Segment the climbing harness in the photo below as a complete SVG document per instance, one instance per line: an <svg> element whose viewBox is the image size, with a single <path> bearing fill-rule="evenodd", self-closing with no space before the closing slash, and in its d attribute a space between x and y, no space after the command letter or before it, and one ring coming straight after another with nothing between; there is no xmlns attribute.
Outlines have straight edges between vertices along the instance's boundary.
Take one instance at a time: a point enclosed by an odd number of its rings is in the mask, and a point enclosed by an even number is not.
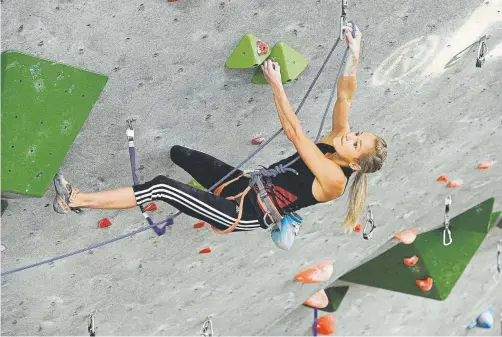
<svg viewBox="0 0 502 337"><path fill-rule="evenodd" d="M362 233L364 239L368 240L372 237L373 233L376 228L376 225L375 225L373 213L371 209L372 206L378 206L378 204L376 203L372 203L367 206L366 218L366 222Z"/></svg>
<svg viewBox="0 0 502 337"><path fill-rule="evenodd" d="M485 61L485 57L487 53L486 36L483 36L480 40L478 49L476 63L476 67L477 67L481 68Z"/></svg>
<svg viewBox="0 0 502 337"><path fill-rule="evenodd" d="M449 215L451 203L452 203L451 195L449 195L445 200L445 212L444 219L443 240L443 245L446 246L450 245L452 242L452 237L450 228L450 215ZM448 241L447 243L447 239L448 237Z"/></svg>
<svg viewBox="0 0 502 337"><path fill-rule="evenodd" d="M139 180L136 173L136 159L134 142L134 138L135 132L132 123L137 119L131 118L126 120L127 126L126 135L127 135L129 150L130 161L133 180L134 185L139 185ZM154 223L145 210L143 205L138 205L143 215L157 235L160 236L164 234L168 226L174 223L172 217L157 223ZM159 228L158 225L164 225Z"/></svg>
<svg viewBox="0 0 502 337"><path fill-rule="evenodd" d="M202 328L201 332L201 336L208 337L212 337L214 333L213 329L213 325L212 321L213 315L209 315L204 322Z"/></svg>
<svg viewBox="0 0 502 337"><path fill-rule="evenodd" d="M91 337L96 336L95 331L95 321L94 317L95 313L91 313L89 316L88 331Z"/></svg>
<svg viewBox="0 0 502 337"><path fill-rule="evenodd" d="M165 233L165 228L173 223L173 220L183 213L179 211L175 213L166 220L155 224L148 215L141 210L149 225L123 235L80 249L58 256L35 263L3 272L0 275L5 276L52 262L90 250L98 248L119 240L129 237L152 228L159 236ZM282 132L284 128L281 128L268 139L264 142L246 158L206 191L211 192L218 187L228 178L254 157L258 153ZM302 99L295 112L298 115L328 62L343 36L343 28L340 33ZM127 133L128 139L130 145L129 150L131 161L131 168L133 172L133 180L137 180L135 162L134 135L134 131L132 128L132 120L129 120ZM336 82L332 89L331 94L315 142L319 140L327 114L331 109L331 102L336 92ZM347 46L335 81L338 81L344 64L348 55L349 48ZM342 17L345 23L347 12L347 0L342 0ZM274 216L278 217L273 208L266 215L273 219ZM283 168L285 168L298 160L299 156ZM355 32L355 26L352 21L353 27L353 36ZM157 225L165 225L158 229ZM230 232L230 228L225 232Z"/></svg>
<svg viewBox="0 0 502 337"><path fill-rule="evenodd" d="M502 270L502 239L500 239L497 243L496 265L497 272L496 273L493 277L494 281L498 284L498 283L500 280L500 278Z"/></svg>

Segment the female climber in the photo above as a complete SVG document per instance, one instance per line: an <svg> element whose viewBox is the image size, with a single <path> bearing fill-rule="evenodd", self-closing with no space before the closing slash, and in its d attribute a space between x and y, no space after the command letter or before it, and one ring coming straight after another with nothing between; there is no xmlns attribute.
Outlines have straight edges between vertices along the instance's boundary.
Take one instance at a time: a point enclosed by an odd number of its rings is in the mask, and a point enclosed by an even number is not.
<svg viewBox="0 0 502 337"><path fill-rule="evenodd" d="M282 84L279 64L268 60L261 65L264 74L273 91L274 100L283 130L296 149L296 153L270 166L270 168L289 162L296 157L301 157L287 171L271 178L268 193L272 195L276 209L283 215L312 205L337 199L344 193L350 177L355 172L349 196L348 211L342 226L350 230L361 215L367 195L367 174L380 170L387 155L386 143L383 139L369 132L351 132L348 121L348 114L356 86L356 75L360 51L361 33L355 26L355 36L351 34L352 26L344 28L349 55L338 83L336 102L333 109L333 130L316 144L305 135L298 119L289 102ZM53 204L54 210L60 214L81 208L106 209L127 209L156 200L162 200L188 215L206 222L222 232L233 225L235 231L250 231L260 227L267 228L263 209L257 202L257 192L252 190L242 197L242 204L230 197L239 194L249 186L250 178L241 171L237 171L224 182L224 188L215 194L203 191L161 175L143 184L95 193L84 193L75 188L58 173L54 179L56 194ZM170 154L172 161L186 171L205 188L209 188L234 168L207 154L188 148L176 145L171 148Z"/></svg>

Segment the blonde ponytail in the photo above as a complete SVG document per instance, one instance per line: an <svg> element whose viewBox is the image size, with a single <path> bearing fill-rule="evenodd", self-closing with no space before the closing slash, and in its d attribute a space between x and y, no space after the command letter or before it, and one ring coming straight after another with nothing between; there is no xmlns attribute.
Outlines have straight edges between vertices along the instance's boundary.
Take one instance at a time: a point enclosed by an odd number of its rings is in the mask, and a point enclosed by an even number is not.
<svg viewBox="0 0 502 337"><path fill-rule="evenodd" d="M387 143L381 138L376 136L374 149L371 153L363 155L359 158L358 163L361 169L357 171L350 188L347 215L342 225L342 227L351 231L362 214L368 195L368 179L367 174L380 170L387 156Z"/></svg>

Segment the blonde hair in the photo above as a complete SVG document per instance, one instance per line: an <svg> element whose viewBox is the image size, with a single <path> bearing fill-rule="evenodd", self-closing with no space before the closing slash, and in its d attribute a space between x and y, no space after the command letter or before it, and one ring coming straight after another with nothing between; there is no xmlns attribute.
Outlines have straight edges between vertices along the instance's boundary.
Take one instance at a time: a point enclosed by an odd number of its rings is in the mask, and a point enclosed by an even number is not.
<svg viewBox="0 0 502 337"><path fill-rule="evenodd" d="M380 170L387 156L387 144L381 137L376 136L374 148L372 152L362 155L357 162L361 169L357 171L350 188L347 216L341 226L351 231L362 213L364 208L368 193L368 181L367 174Z"/></svg>

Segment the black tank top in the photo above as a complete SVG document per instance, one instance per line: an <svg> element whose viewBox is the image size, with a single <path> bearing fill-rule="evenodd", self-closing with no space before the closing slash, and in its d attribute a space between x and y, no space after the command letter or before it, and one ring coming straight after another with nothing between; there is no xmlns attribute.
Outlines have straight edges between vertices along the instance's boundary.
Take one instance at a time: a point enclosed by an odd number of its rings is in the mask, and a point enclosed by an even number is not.
<svg viewBox="0 0 502 337"><path fill-rule="evenodd" d="M279 207L284 208L284 211L295 211L305 207L320 203L312 194L312 188L315 178L314 174L310 170L301 158L288 167L297 171L298 175L292 172L286 172L272 178L272 182L274 186L274 194L276 198L276 202ZM323 143L316 143L317 146L323 154L336 152L333 146ZM280 164L285 165L294 159L299 156L297 151L296 153L269 166L271 168ZM346 187L353 170L348 167L341 167L347 179Z"/></svg>

